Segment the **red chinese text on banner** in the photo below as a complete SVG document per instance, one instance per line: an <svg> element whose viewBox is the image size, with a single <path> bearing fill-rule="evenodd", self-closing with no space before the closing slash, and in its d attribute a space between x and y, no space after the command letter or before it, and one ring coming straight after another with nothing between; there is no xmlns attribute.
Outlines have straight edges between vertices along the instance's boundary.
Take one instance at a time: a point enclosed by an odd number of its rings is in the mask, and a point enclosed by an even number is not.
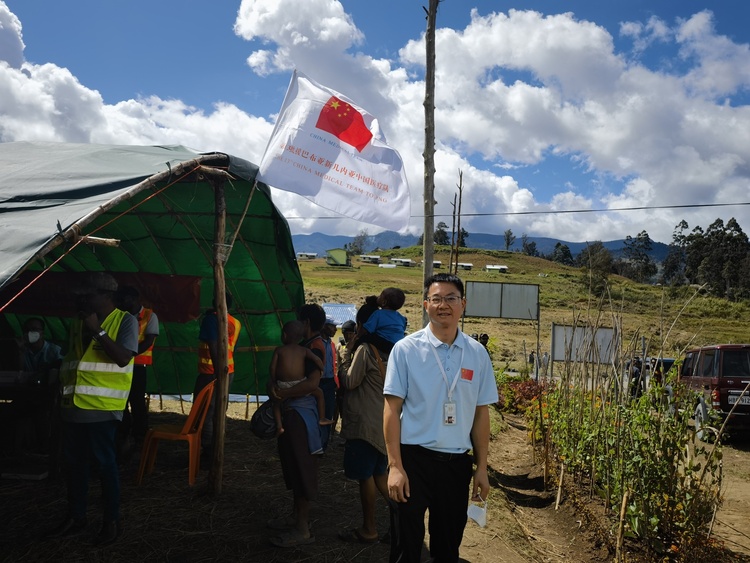
<svg viewBox="0 0 750 563"><path fill-rule="evenodd" d="M380 129L377 119L343 95L310 79L303 74L295 71L280 111L275 127L259 165L258 180L276 188L301 195L320 206L350 218L392 230L404 232L408 226L410 215L409 191L403 162L398 152L388 144Z"/></svg>

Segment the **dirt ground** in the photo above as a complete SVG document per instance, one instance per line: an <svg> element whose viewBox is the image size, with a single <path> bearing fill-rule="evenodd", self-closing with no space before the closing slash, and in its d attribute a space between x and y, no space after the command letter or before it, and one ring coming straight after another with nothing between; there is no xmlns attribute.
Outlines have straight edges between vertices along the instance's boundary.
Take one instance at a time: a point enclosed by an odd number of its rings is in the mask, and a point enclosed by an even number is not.
<svg viewBox="0 0 750 563"><path fill-rule="evenodd" d="M750 561L750 438L746 440L731 442L724 447L723 462L723 503L717 514L714 535L723 542L726 547L736 553L744 555L746 560Z"/></svg>
<svg viewBox="0 0 750 563"><path fill-rule="evenodd" d="M250 433L245 406L232 403L227 428L222 493L217 497L208 494L207 471L201 471L196 486L187 486L187 446L183 443L162 443L154 473L146 477L142 486L136 486L138 452L122 468L122 489L124 532L117 544L102 550L88 545L88 536L62 540L44 540L44 531L54 526L65 512L65 491L60 477L37 481L0 479L0 561L158 561L197 562L207 561L310 562L387 561L388 545L381 543L369 545L344 543L336 537L339 530L358 525L360 516L357 486L342 475L343 448L338 440L323 457L320 464L321 494L312 507L312 526L317 542L304 548L284 550L271 546L266 521L287 511L292 500L284 489L274 441L260 441ZM542 468L528 443L522 418L506 415L507 429L494 438L490 450L492 490L486 529L468 522L461 550L461 559L475 563L575 562L595 563L615 560L611 548L613 538L598 506L583 511L565 492L559 510L555 510L555 490L544 489ZM750 561L750 529L750 522L745 516L750 508L750 454L748 449L729 448L725 456L725 480L729 498L718 515L715 533L735 554L728 553L725 561ZM184 418L176 402L165 402L165 412L152 412L151 423L178 422ZM99 488L94 478L90 494L89 521L93 532L98 525ZM378 517L381 534L388 528L387 505L380 500ZM625 560L640 561L637 548Z"/></svg>

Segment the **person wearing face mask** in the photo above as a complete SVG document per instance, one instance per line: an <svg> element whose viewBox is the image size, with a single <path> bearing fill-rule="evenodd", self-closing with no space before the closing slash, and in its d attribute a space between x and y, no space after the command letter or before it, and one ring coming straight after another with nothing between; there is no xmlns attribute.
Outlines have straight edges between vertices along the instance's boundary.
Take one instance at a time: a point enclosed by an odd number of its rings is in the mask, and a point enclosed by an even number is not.
<svg viewBox="0 0 750 563"><path fill-rule="evenodd" d="M33 389L28 395L13 401L13 431L19 448L47 454L52 425L53 384L57 382L56 376L50 376L51 370L59 368L63 357L60 346L45 340L45 323L41 318L33 317L26 320L22 325L22 337L19 341L19 366L21 370L35 374L33 379L44 386L43 390Z"/></svg>
<svg viewBox="0 0 750 563"><path fill-rule="evenodd" d="M46 340L44 335L45 327L44 321L41 318L33 317L26 320L23 325L23 343L21 349L23 370L29 372L45 373L51 368L58 368L63 357L60 346Z"/></svg>

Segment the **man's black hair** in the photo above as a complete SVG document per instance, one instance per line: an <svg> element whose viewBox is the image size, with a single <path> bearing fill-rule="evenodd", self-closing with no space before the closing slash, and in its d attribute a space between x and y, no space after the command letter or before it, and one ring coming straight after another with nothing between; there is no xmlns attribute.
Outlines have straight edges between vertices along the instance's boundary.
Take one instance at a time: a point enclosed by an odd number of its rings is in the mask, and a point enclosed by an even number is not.
<svg viewBox="0 0 750 563"><path fill-rule="evenodd" d="M429 290L433 283L451 283L457 288L461 297L464 297L464 285L462 280L457 275L446 273L437 273L428 278L425 282L424 287L424 299L427 299Z"/></svg>
<svg viewBox="0 0 750 563"><path fill-rule="evenodd" d="M22 326L26 328L27 324L33 321L36 321L40 323L42 327L43 332L44 331L46 327L46 323L44 321L41 317L31 317L27 319L26 319L23 324Z"/></svg>
<svg viewBox="0 0 750 563"><path fill-rule="evenodd" d="M121 298L126 297L130 297L135 299L139 299L140 293L136 287L129 285L122 285L118 287L117 296Z"/></svg>
<svg viewBox="0 0 750 563"><path fill-rule="evenodd" d="M325 324L326 318L325 310L319 304L305 304L298 310L298 320L305 321L309 321L310 325L310 329L314 332L319 332Z"/></svg>

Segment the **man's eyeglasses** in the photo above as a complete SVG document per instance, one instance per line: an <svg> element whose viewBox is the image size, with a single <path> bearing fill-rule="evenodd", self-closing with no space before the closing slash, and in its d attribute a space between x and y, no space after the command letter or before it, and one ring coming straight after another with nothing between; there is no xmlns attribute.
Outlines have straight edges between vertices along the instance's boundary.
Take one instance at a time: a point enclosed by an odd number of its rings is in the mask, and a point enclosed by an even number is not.
<svg viewBox="0 0 750 563"><path fill-rule="evenodd" d="M431 304L437 306L445 302L447 305L452 307L457 305L461 302L462 298L459 296L453 295L444 297L438 296L432 296L427 298L427 301Z"/></svg>

